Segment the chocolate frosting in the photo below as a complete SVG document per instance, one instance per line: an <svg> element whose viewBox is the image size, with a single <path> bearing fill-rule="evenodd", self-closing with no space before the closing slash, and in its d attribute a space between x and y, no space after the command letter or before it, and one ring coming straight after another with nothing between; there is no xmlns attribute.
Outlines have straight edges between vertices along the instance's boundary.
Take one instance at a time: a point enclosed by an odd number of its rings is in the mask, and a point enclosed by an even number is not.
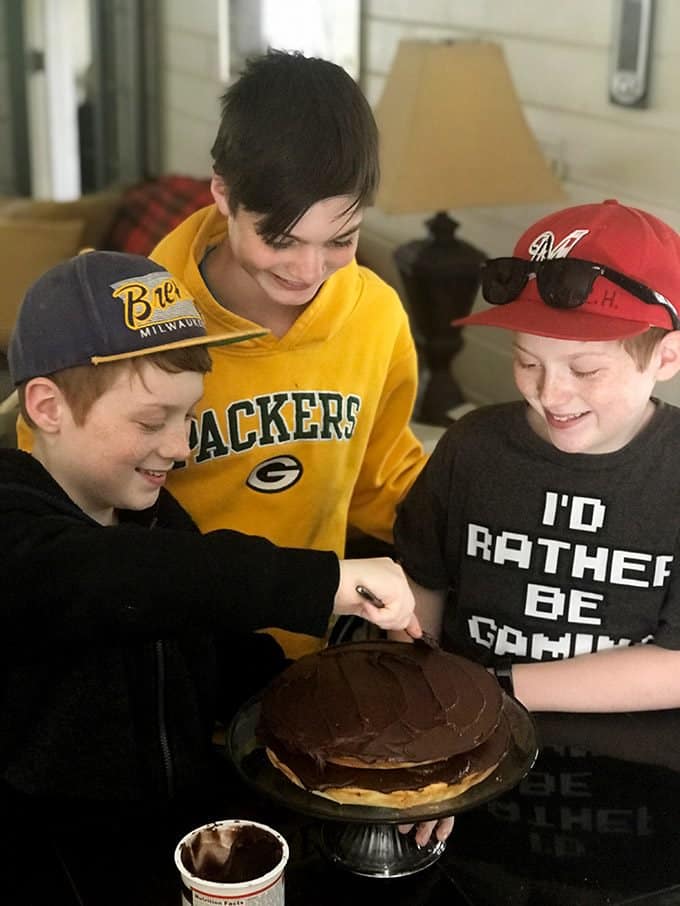
<svg viewBox="0 0 680 906"><path fill-rule="evenodd" d="M291 769L306 788L312 790L340 789L350 787L389 793L402 790L419 790L436 783L456 784L471 774L480 773L499 763L508 750L511 735L507 720L503 718L489 739L469 752L455 755L445 760L410 768L378 769L348 767L328 763L322 768L311 758L299 753L292 754L280 746L271 746L277 757Z"/></svg>
<svg viewBox="0 0 680 906"><path fill-rule="evenodd" d="M280 840L261 828L248 824L225 826L217 825L203 829L182 847L181 858L186 869L194 876L206 880L221 883L240 883L261 877L276 867L281 860L283 852Z"/></svg>
<svg viewBox="0 0 680 906"><path fill-rule="evenodd" d="M420 645L380 640L335 646L299 659L276 678L264 693L258 736L265 745L282 746L290 753L305 753L320 766L337 757L352 757L366 764L441 761L459 753L467 753L491 736L500 721L502 694L496 679L478 664L450 653Z"/></svg>

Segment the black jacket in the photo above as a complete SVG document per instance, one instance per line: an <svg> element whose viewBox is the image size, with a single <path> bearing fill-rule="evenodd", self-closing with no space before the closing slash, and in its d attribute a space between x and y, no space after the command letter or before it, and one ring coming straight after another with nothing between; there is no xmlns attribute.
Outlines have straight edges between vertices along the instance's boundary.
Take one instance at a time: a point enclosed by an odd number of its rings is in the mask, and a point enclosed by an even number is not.
<svg viewBox="0 0 680 906"><path fill-rule="evenodd" d="M263 539L223 530L201 535L186 511L164 490L152 510L122 513L119 526L103 527L84 514L34 458L17 450L0 450L0 664L0 774L13 788L33 796L93 799L158 799L190 794L200 783L216 713L217 664L216 637L231 638L237 647L238 634L272 625L322 636L326 628L339 578L338 559L331 553L279 548Z"/></svg>

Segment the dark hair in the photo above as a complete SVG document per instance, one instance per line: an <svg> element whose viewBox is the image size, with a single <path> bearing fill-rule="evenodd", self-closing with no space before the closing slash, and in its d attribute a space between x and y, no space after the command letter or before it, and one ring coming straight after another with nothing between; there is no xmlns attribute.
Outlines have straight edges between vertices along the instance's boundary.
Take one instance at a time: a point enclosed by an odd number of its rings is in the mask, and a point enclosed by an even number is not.
<svg viewBox="0 0 680 906"><path fill-rule="evenodd" d="M83 365L64 369L47 376L58 386L71 410L75 424L82 427L92 406L114 383L119 374L126 371L141 376L141 370L144 363L151 363L161 370L169 373L194 372L205 374L211 370L213 364L206 346L190 346L165 350L97 365ZM25 403L25 382L18 387L19 408L24 421L33 429L36 425L27 413Z"/></svg>
<svg viewBox="0 0 680 906"><path fill-rule="evenodd" d="M356 199L347 211L372 204L379 183L378 132L371 108L358 86L344 69L326 60L270 49L266 54L250 59L240 77L223 95L220 125L212 150L215 171L226 183L229 208L234 214L241 207L264 216L258 225L258 233L266 240L271 240L290 230L312 205L325 198L347 195Z"/></svg>

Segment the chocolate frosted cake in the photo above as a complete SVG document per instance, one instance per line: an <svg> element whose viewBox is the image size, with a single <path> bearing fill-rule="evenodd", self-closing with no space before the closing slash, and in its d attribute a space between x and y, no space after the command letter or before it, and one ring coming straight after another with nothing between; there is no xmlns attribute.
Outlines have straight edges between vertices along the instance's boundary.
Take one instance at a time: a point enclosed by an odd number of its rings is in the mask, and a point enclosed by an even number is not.
<svg viewBox="0 0 680 906"><path fill-rule="evenodd" d="M502 692L494 677L478 664L449 653L418 644L378 641L339 645L302 658L289 667L265 691L258 734L273 765L299 786L339 802L402 808L452 797L489 776L507 751L511 734L502 714Z"/></svg>

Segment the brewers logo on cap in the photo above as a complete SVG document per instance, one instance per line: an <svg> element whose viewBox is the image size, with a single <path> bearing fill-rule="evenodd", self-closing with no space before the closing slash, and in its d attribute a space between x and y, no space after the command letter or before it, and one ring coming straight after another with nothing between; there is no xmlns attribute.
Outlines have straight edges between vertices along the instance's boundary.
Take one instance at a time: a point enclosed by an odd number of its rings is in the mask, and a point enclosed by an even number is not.
<svg viewBox="0 0 680 906"><path fill-rule="evenodd" d="M142 276L132 280L122 280L112 285L113 297L122 301L124 321L128 329L144 331L163 325L176 324L179 328L188 325L204 328L203 322L195 306L194 301L184 287L164 270Z"/></svg>

